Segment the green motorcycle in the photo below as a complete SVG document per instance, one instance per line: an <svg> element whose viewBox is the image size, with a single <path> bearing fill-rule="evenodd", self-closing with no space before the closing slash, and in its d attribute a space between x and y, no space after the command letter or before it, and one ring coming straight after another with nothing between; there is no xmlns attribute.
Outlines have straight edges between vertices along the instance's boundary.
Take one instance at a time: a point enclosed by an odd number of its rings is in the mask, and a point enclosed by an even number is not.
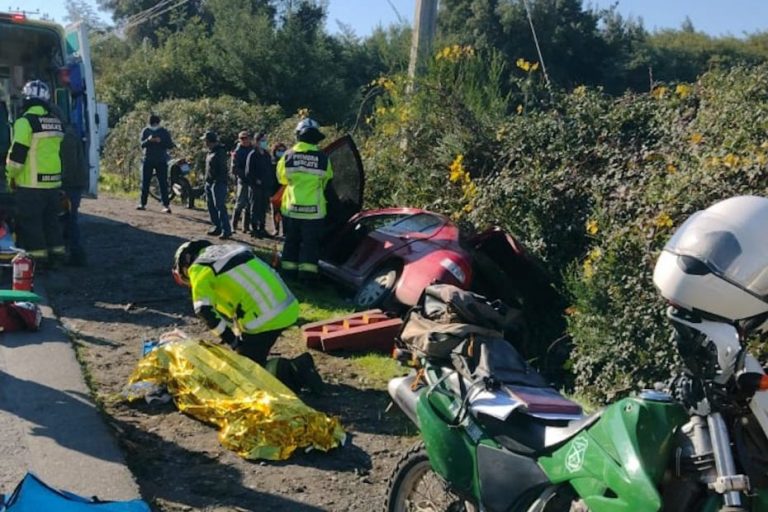
<svg viewBox="0 0 768 512"><path fill-rule="evenodd" d="M768 443L765 432L768 421L768 379L755 359L744 349L744 337L736 325L712 321L670 307L677 348L686 367L665 386L617 401L589 416L583 416L579 407L557 393L520 361L505 361L520 357L499 345L488 348L488 360L507 367L517 365L517 378L499 380L490 375L475 379L448 360L416 356L403 346L397 355L418 367L415 374L390 381L388 390L395 403L419 428L422 440L399 461L389 481L386 510L390 512L421 511L524 511L528 512L677 511L768 511Z"/></svg>

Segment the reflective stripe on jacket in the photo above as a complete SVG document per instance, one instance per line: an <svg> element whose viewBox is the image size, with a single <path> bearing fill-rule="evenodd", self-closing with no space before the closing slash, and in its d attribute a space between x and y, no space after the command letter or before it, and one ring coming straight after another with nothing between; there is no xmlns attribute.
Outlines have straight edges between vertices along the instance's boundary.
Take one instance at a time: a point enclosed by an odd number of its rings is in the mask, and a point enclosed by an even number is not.
<svg viewBox="0 0 768 512"><path fill-rule="evenodd" d="M284 216L299 219L320 219L326 216L325 186L333 177L332 167L329 158L315 145L303 142L299 142L280 159L277 165L277 175L279 183L286 186L282 200L281 211Z"/></svg>
<svg viewBox="0 0 768 512"><path fill-rule="evenodd" d="M12 145L7 161L7 173L9 178L14 180L19 187L42 189L61 188L61 168L60 148L64 133L61 120L42 106L36 105L31 107L14 123Z"/></svg>
<svg viewBox="0 0 768 512"><path fill-rule="evenodd" d="M213 245L203 250L188 270L195 311L217 335L221 335L228 328L240 333L252 334L281 329L294 324L298 318L299 307L298 301L273 269L254 255L248 248L236 244Z"/></svg>

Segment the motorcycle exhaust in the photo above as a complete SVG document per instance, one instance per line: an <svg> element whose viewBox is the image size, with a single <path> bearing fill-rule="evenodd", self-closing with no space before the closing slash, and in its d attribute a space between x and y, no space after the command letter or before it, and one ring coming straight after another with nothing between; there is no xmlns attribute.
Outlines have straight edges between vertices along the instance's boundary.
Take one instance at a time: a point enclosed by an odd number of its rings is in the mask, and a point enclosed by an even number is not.
<svg viewBox="0 0 768 512"><path fill-rule="evenodd" d="M416 378L416 374L404 377L396 378L389 381L388 386L388 392L394 402L418 428L419 426L418 417L416 411L418 393L412 390L413 383Z"/></svg>

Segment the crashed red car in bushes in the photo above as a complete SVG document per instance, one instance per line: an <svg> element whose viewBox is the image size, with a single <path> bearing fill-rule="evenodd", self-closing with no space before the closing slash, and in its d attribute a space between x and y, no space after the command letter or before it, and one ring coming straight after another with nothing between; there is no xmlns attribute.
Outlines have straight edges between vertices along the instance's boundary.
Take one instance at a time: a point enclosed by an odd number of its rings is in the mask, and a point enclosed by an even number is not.
<svg viewBox="0 0 768 512"><path fill-rule="evenodd" d="M415 305L425 286L437 282L453 284L505 302L511 305L518 303L520 297L539 297L542 301L555 299L549 280L516 239L498 228L492 228L479 234L465 236L449 218L440 214L417 208L391 208L361 211L364 183L364 172L360 157L351 137L347 135L326 147L334 169L334 178L329 189L328 230L323 243L320 268L325 275L355 291L355 304L360 308L410 306Z"/></svg>

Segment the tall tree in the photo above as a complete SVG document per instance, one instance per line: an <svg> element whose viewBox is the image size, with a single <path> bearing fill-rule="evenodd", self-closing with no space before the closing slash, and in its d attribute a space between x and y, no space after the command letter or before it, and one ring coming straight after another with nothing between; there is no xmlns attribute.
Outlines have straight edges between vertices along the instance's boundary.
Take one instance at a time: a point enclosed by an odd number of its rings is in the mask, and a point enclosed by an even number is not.
<svg viewBox="0 0 768 512"><path fill-rule="evenodd" d="M102 30L106 28L106 23L103 22L97 12L91 4L84 0L66 0L65 5L66 13L64 20L72 23L80 21L85 23L91 30Z"/></svg>

